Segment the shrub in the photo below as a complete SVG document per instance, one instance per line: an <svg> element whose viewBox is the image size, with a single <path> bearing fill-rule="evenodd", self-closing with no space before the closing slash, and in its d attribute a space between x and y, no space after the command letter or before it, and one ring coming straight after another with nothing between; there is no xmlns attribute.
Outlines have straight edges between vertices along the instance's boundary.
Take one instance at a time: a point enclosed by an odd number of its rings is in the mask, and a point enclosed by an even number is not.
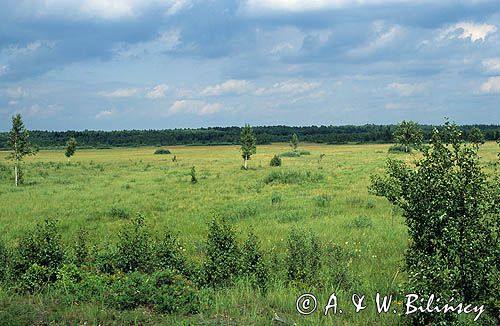
<svg viewBox="0 0 500 326"><path fill-rule="evenodd" d="M267 291L269 275L269 269L267 265L264 260L263 256L260 249L260 245L258 239L253 233L249 233L249 234L246 240L242 245L241 254L242 261L241 262L241 269L243 274L250 276L253 287L258 289L264 293Z"/></svg>
<svg viewBox="0 0 500 326"><path fill-rule="evenodd" d="M281 154L280 153L280 157L300 157L300 153L299 152L295 152L293 151L291 152L285 152Z"/></svg>
<svg viewBox="0 0 500 326"><path fill-rule="evenodd" d="M274 155L270 162L270 166L274 167L281 166L282 162L281 158L277 155Z"/></svg>
<svg viewBox="0 0 500 326"><path fill-rule="evenodd" d="M63 249L61 243L61 237L57 229L56 222L52 220L46 219L43 223L37 224L33 232L20 241L14 269L16 275L21 275L31 269L30 273L34 275L39 275L43 270L46 275L48 280L55 281L55 273L63 261ZM28 278L32 277L28 274Z"/></svg>
<svg viewBox="0 0 500 326"><path fill-rule="evenodd" d="M6 246L5 245L4 241L0 237L0 281L2 281L6 279L8 273L8 269L10 257L9 253Z"/></svg>
<svg viewBox="0 0 500 326"><path fill-rule="evenodd" d="M327 268L325 277L328 281L328 284L335 285L335 289L350 289L356 282L355 276L350 268L350 264L352 260L353 253L344 248L339 245L332 243L325 246L324 255L325 259L324 263Z"/></svg>
<svg viewBox="0 0 500 326"><path fill-rule="evenodd" d="M147 229L145 228L144 219L141 215L139 215L131 220L129 224L124 227L118 234L119 241L118 242L116 256L116 264L118 268L124 272L137 271L149 271L152 266L152 257L151 238Z"/></svg>
<svg viewBox="0 0 500 326"><path fill-rule="evenodd" d="M191 181L192 185L193 184L197 183L196 171L194 166L193 166L190 171Z"/></svg>
<svg viewBox="0 0 500 326"><path fill-rule="evenodd" d="M320 244L317 238L310 233L306 233L293 228L291 231L287 241L287 254L286 258L287 274L288 281L293 283L309 285L315 285L318 281L318 272L321 267L321 256L322 252Z"/></svg>
<svg viewBox="0 0 500 326"><path fill-rule="evenodd" d="M330 204L331 200L331 196L330 196L326 194L320 194L322 195L315 196L314 199L316 206L321 207L326 207Z"/></svg>
<svg viewBox="0 0 500 326"><path fill-rule="evenodd" d="M280 203L282 200L282 196L280 194L274 193L273 193L271 197L271 201L272 205L276 205Z"/></svg>
<svg viewBox="0 0 500 326"><path fill-rule="evenodd" d="M88 255L87 238L87 234L86 230L82 229L80 229L78 233L77 242L76 240L74 251L75 249L75 263L79 266L83 264L87 259Z"/></svg>
<svg viewBox="0 0 500 326"><path fill-rule="evenodd" d="M127 219L130 217L130 213L126 210L122 208L118 207L112 207L109 213L110 216L114 218Z"/></svg>
<svg viewBox="0 0 500 326"><path fill-rule="evenodd" d="M154 290L153 283L149 275L135 271L125 275L114 282L111 289L112 297L112 305L118 309L125 310L133 309L141 305L145 305L151 297Z"/></svg>
<svg viewBox="0 0 500 326"><path fill-rule="evenodd" d="M305 150L300 150L299 153L301 155L310 155L311 153L309 151Z"/></svg>
<svg viewBox="0 0 500 326"><path fill-rule="evenodd" d="M163 240L158 243L156 249L156 253L157 263L160 269L164 269L177 270L182 273L185 269L186 259L183 254L183 249L178 240L171 232L172 231L167 230L164 235Z"/></svg>
<svg viewBox="0 0 500 326"><path fill-rule="evenodd" d="M53 273L49 268L45 266L41 266L36 263L34 263L21 275L18 286L18 290L22 292L34 293L39 291L50 282L52 277Z"/></svg>
<svg viewBox="0 0 500 326"><path fill-rule="evenodd" d="M160 155L171 154L171 152L167 149L158 149L153 153L156 155Z"/></svg>
<svg viewBox="0 0 500 326"><path fill-rule="evenodd" d="M305 182L317 182L323 180L324 176L318 173L314 173L309 171L304 172L294 171L272 171L267 175L263 182L267 184L272 183L293 184L297 184Z"/></svg>
<svg viewBox="0 0 500 326"><path fill-rule="evenodd" d="M363 215L361 215L353 219L349 225L352 227L359 228L365 228L372 227L372 221L370 217Z"/></svg>
<svg viewBox="0 0 500 326"><path fill-rule="evenodd" d="M206 247L206 255L207 259L204 265L204 269L206 274L206 282L208 285L217 286L230 283L237 274L240 268L239 263L240 252L236 240L235 234L232 228L228 225L224 219L218 221L214 219L209 228L209 232Z"/></svg>
<svg viewBox="0 0 500 326"><path fill-rule="evenodd" d="M162 313L175 314L191 314L199 312L199 302L197 292L193 284L182 276L173 271L167 270L165 271L160 271L153 274L154 290L152 295L151 302L154 306L155 310Z"/></svg>
<svg viewBox="0 0 500 326"><path fill-rule="evenodd" d="M254 216L258 214L257 204L253 202L249 202L241 205L242 206L237 206L230 209L223 214L224 218L225 218L226 222L242 220L243 219L249 218Z"/></svg>
<svg viewBox="0 0 500 326"><path fill-rule="evenodd" d="M412 151L412 148L408 147L407 149L405 146L397 144L390 146L387 153L393 154L404 153L408 153Z"/></svg>

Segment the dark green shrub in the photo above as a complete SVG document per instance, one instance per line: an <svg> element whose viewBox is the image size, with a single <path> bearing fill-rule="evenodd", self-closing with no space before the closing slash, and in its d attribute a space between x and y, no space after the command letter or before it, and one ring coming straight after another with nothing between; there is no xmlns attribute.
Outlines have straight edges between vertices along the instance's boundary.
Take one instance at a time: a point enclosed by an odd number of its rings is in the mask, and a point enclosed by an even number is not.
<svg viewBox="0 0 500 326"><path fill-rule="evenodd" d="M193 184L197 183L196 171L194 166L193 166L190 171L191 181L192 185Z"/></svg>
<svg viewBox="0 0 500 326"><path fill-rule="evenodd" d="M151 302L154 306L155 310L162 313L173 314L193 314L199 312L199 301L196 289L193 284L181 275L169 270L155 272L152 276L154 284L154 290L151 298Z"/></svg>
<svg viewBox="0 0 500 326"><path fill-rule="evenodd" d="M185 271L186 258L183 254L183 248L180 244L178 240L171 232L172 231L167 230L162 240L157 244L156 248L156 252L157 264L160 269L165 269L176 270L182 273Z"/></svg>
<svg viewBox="0 0 500 326"><path fill-rule="evenodd" d="M32 274L40 275L43 270L47 275L47 279L51 281L55 281L55 273L63 261L63 249L61 243L61 237L57 229L56 221L47 219L42 223L38 224L35 228L33 232L20 241L17 255L15 258L14 269L15 275L20 276L30 269Z"/></svg>
<svg viewBox="0 0 500 326"><path fill-rule="evenodd" d="M324 272L326 275L322 278L328 281L328 285L335 285L335 290L342 289L349 290L356 282L356 278L350 267L351 262L353 257L353 253L337 244L332 243L325 246L324 253L324 261L323 265L326 267Z"/></svg>
<svg viewBox="0 0 500 326"><path fill-rule="evenodd" d="M316 206L321 207L326 207L330 204L331 200L331 196L330 196L326 194L323 194L316 196L313 198L316 205Z"/></svg>
<svg viewBox="0 0 500 326"><path fill-rule="evenodd" d="M148 231L145 227L144 219L140 214L134 218L119 232L116 256L116 266L124 272L139 271L147 272L151 269L153 262L152 257L152 240Z"/></svg>
<svg viewBox="0 0 500 326"><path fill-rule="evenodd" d="M393 154L406 153L410 153L412 150L412 148L403 146L403 145L396 144L389 147L388 152L388 153Z"/></svg>
<svg viewBox="0 0 500 326"><path fill-rule="evenodd" d="M280 157L278 155L274 155L270 161L270 166L275 167L280 166L282 165L282 161Z"/></svg>
<svg viewBox="0 0 500 326"><path fill-rule="evenodd" d="M281 154L280 153L280 157L300 157L300 153L298 152L293 151L291 152L285 152Z"/></svg>
<svg viewBox="0 0 500 326"><path fill-rule="evenodd" d="M157 155L171 154L171 152L167 149L158 149L156 150L155 150L154 154Z"/></svg>
<svg viewBox="0 0 500 326"><path fill-rule="evenodd" d="M269 269L264 259L261 251L259 242L257 238L253 233L249 233L249 234L242 246L241 253L241 270L243 274L248 276L251 278L252 286L258 289L264 293L267 291L268 285L269 273Z"/></svg>
<svg viewBox="0 0 500 326"><path fill-rule="evenodd" d="M10 262L10 256L7 248L3 240L3 239L0 238L0 282L6 279L7 278L9 262Z"/></svg>
<svg viewBox="0 0 500 326"><path fill-rule="evenodd" d="M272 205L276 205L280 203L282 200L282 196L279 194L273 193L271 199L271 201Z"/></svg>
<svg viewBox="0 0 500 326"><path fill-rule="evenodd" d="M226 211L223 215L227 223L228 222L232 222L241 220L255 216L258 212L258 204L257 204L253 202L249 202L243 204L239 206L234 207Z"/></svg>
<svg viewBox="0 0 500 326"><path fill-rule="evenodd" d="M111 291L112 295L112 305L118 309L123 310L129 310L148 303L154 291L154 284L150 275L135 271L125 275L113 282Z"/></svg>
<svg viewBox="0 0 500 326"><path fill-rule="evenodd" d="M78 233L77 241L76 241L74 249L75 253L75 262L78 266L82 265L86 261L88 257L87 236L87 231L83 229L80 229Z"/></svg>
<svg viewBox="0 0 500 326"><path fill-rule="evenodd" d="M305 150L300 150L298 153L301 155L311 155L311 153L309 151Z"/></svg>
<svg viewBox="0 0 500 326"><path fill-rule="evenodd" d="M126 219L130 217L130 213L126 210L122 208L118 207L112 207L109 213L110 216L114 218Z"/></svg>
<svg viewBox="0 0 500 326"><path fill-rule="evenodd" d="M309 171L302 172L300 171L272 171L267 175L263 182L267 184L273 183L292 184L299 184L305 182L318 182L324 179L323 175Z"/></svg>
<svg viewBox="0 0 500 326"><path fill-rule="evenodd" d="M18 290L22 292L26 292L31 293L37 292L44 288L49 282L52 282L52 278L53 272L47 267L38 265L37 263L33 263L20 277L18 284Z"/></svg>
<svg viewBox="0 0 500 326"><path fill-rule="evenodd" d="M360 215L352 220L349 225L352 227L359 228L365 228L372 227L372 221L370 217L364 215Z"/></svg>
<svg viewBox="0 0 500 326"><path fill-rule="evenodd" d="M293 228L287 240L287 254L286 258L287 274L288 281L295 284L314 285L318 283L319 279L319 271L321 267L321 259L322 249L318 239L313 234L304 232Z"/></svg>
<svg viewBox="0 0 500 326"><path fill-rule="evenodd" d="M206 280L207 285L218 286L230 283L238 273L240 268L240 252L236 240L235 233L228 223L223 219L218 222L215 218L210 224L208 237L206 245L206 257L207 259L204 265Z"/></svg>

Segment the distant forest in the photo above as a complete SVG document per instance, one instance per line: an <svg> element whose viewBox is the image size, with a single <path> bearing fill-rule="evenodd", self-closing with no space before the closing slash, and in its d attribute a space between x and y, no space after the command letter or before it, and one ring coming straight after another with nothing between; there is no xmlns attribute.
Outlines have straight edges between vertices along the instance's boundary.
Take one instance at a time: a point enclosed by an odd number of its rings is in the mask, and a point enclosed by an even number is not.
<svg viewBox="0 0 500 326"><path fill-rule="evenodd" d="M66 141L71 137L75 137L80 148L98 148L150 146L185 145L222 145L239 144L240 127L211 127L209 128L186 129L144 130L102 131L40 131L36 130L30 131L30 141L41 148L57 148L65 146ZM397 125L376 125L370 124L361 126L348 125L342 126L313 126L301 127L279 126L257 126L253 128L256 135L258 144L266 144L274 142L288 142L293 132L298 135L301 142L336 144L351 143L391 143L393 138L392 134ZM486 140L493 140L500 139L500 125L465 125L460 127L464 133L466 140L471 129L477 126L483 133ZM3 131L0 135L0 149L7 149L8 133ZM432 130L436 126L426 125L421 125L425 138L428 139Z"/></svg>

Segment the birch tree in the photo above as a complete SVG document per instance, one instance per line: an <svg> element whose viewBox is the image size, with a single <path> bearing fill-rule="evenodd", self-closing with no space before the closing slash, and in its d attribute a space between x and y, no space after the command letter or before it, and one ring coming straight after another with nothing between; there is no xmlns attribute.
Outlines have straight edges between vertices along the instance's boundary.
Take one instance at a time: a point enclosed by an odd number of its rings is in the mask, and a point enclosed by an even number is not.
<svg viewBox="0 0 500 326"><path fill-rule="evenodd" d="M244 167L246 171L248 168L248 163L247 163L251 156L252 155L256 153L256 138L254 134L252 129L249 124L245 124L244 128L242 128L241 133L240 142L241 146L242 156L244 160Z"/></svg>
<svg viewBox="0 0 500 326"><path fill-rule="evenodd" d="M37 149L30 144L29 138L29 134L25 127L20 114L18 114L12 117L12 129L10 130L8 144L12 151L8 157L14 162L15 184L17 187L22 182L20 165L25 155L36 155Z"/></svg>
<svg viewBox="0 0 500 326"><path fill-rule="evenodd" d="M72 157L76 151L76 147L77 143L74 137L72 137L67 141L66 145L66 149L65 156L66 156L68 160L68 165L70 162L71 155Z"/></svg>

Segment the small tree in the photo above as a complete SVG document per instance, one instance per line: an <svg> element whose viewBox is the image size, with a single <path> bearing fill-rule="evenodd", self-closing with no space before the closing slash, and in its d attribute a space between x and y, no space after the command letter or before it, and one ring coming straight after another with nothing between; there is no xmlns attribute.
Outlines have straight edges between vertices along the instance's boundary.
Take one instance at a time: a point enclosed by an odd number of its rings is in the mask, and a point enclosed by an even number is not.
<svg viewBox="0 0 500 326"><path fill-rule="evenodd" d="M274 155L270 162L270 166L274 167L281 166L282 162L281 158L277 155Z"/></svg>
<svg viewBox="0 0 500 326"><path fill-rule="evenodd" d="M242 156L244 160L244 167L247 171L248 167L247 163L251 156L252 155L256 153L256 138L254 134L252 129L249 124L245 124L241 131L240 142L241 146Z"/></svg>
<svg viewBox="0 0 500 326"><path fill-rule="evenodd" d="M394 140L405 148L405 152L408 153L412 148L418 148L422 144L423 138L422 130L415 122L403 120L397 127L394 133Z"/></svg>
<svg viewBox="0 0 500 326"><path fill-rule="evenodd" d="M298 150L297 149L299 141L298 137L296 133L294 133L291 138L290 141L290 146L294 152Z"/></svg>
<svg viewBox="0 0 500 326"><path fill-rule="evenodd" d="M193 184L197 183L196 171L194 165L191 169L190 173L191 179L191 183Z"/></svg>
<svg viewBox="0 0 500 326"><path fill-rule="evenodd" d="M392 203L401 208L408 228L410 241L405 256L405 268L408 274L408 284L407 293L416 293L425 300L431 294L435 294L444 302L453 298L458 302L485 304L491 318L498 318L498 258L500 254L498 240L498 230L500 199L498 195L498 185L483 172L477 154L478 147L464 144L459 128L446 122L444 130L440 132L434 129L429 147L423 150L423 158L417 162L414 168L399 160L388 160L386 177L373 177L371 190L378 195L384 196ZM438 324L442 321L452 325L454 316L447 314L422 314L412 315L412 322L419 325Z"/></svg>
<svg viewBox="0 0 500 326"><path fill-rule="evenodd" d="M73 156L76 151L77 142L76 141L74 137L72 137L67 141L66 146L66 150L65 155L67 158L68 159L68 163L70 163L70 159L72 155Z"/></svg>
<svg viewBox="0 0 500 326"><path fill-rule="evenodd" d="M12 128L9 134L9 138L8 143L12 151L8 157L9 158L14 161L15 179L15 185L18 186L22 181L22 174L20 168L20 164L23 159L25 155L32 155L36 154L37 150L36 148L32 146L29 140L29 134L25 127L20 114L18 114L12 117Z"/></svg>
<svg viewBox="0 0 500 326"><path fill-rule="evenodd" d="M485 142L484 135L479 128L475 127L471 129L469 136L469 141L477 145L484 144Z"/></svg>

